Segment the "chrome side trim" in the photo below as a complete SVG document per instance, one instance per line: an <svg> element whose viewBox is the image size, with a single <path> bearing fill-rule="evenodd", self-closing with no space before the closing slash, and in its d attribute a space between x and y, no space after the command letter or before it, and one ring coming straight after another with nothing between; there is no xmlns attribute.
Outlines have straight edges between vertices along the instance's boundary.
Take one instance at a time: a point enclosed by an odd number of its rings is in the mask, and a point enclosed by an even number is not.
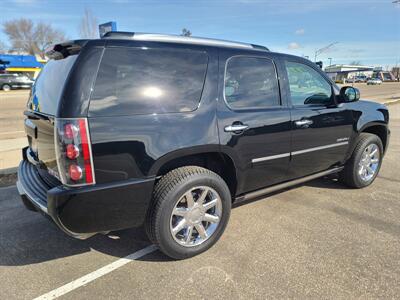
<svg viewBox="0 0 400 300"><path fill-rule="evenodd" d="M317 173L301 178L297 179L287 182L279 184L252 192L248 193L243 196L236 198L235 202L238 203L244 201L250 200L270 193L296 185L309 181L314 179L332 174L339 172L344 168L342 167L336 167L332 169Z"/></svg>
<svg viewBox="0 0 400 300"><path fill-rule="evenodd" d="M326 149L334 147L342 146L348 144L348 141L344 141L346 142L342 142L331 144L326 145L322 146L305 149L304 150L294 151L293 150L292 155L296 155L311 152Z"/></svg>
<svg viewBox="0 0 400 300"><path fill-rule="evenodd" d="M350 142L346 141L343 141L345 142L342 142L315 147L296 151L289 153L284 153L276 155L263 157L252 159L252 163L256 163L260 162L265 161L282 158L287 157L291 155L296 155L311 152L330 148L335 147L346 145Z"/></svg>
<svg viewBox="0 0 400 300"><path fill-rule="evenodd" d="M20 182L21 181L17 181L16 183L17 189L20 195L26 195L33 204L45 213L48 214L48 212L47 207L43 205L38 201L33 196L28 193Z"/></svg>
<svg viewBox="0 0 400 300"><path fill-rule="evenodd" d="M287 157L291 156L290 155L290 153L285 153L281 154L270 156L258 158L252 159L252 163L256 163L260 162L265 161L276 159Z"/></svg>

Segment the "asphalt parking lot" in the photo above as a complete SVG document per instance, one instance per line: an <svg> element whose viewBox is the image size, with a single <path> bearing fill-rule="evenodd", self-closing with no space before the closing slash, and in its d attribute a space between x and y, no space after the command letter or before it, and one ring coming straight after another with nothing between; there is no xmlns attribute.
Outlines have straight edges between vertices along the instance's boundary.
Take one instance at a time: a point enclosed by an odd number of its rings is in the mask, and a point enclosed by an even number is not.
<svg viewBox="0 0 400 300"><path fill-rule="evenodd" d="M331 179L319 179L241 206L233 209L229 225L221 240L209 251L197 257L183 261L172 261L154 248L146 248L149 244L142 228L96 236L84 241L69 238L39 214L28 211L22 205L15 186L0 188L0 299L31 299L45 295L44 299L59 295L66 299L105 298L109 299L200 298L226 298L233 299L256 298L398 298L400 294L400 178L400 104L390 105L392 136L390 146L380 173L373 186L360 190L348 189ZM142 255L141 249L147 249L148 254ZM130 254L135 254L124 260L120 260Z"/></svg>

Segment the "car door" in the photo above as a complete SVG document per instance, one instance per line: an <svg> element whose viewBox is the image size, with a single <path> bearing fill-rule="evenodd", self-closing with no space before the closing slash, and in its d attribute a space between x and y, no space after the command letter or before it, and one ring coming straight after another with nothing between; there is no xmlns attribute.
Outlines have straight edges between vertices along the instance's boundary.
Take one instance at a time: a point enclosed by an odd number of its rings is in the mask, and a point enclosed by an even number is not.
<svg viewBox="0 0 400 300"><path fill-rule="evenodd" d="M352 132L352 111L347 109L345 105L335 105L335 90L332 84L319 68L311 62L290 58L283 61L285 71L287 93L286 94L291 105L292 130L291 135L291 160L288 174L291 179L325 170L329 168L342 163L345 157L349 147L349 142Z"/></svg>
<svg viewBox="0 0 400 300"><path fill-rule="evenodd" d="M234 158L239 180L237 190L238 194L254 190L285 180L287 173L290 155L290 112L286 103L281 101L278 75L273 56L265 54L255 55L251 53L247 55L239 55L233 50L220 51L220 91L217 112L220 141L222 151Z"/></svg>

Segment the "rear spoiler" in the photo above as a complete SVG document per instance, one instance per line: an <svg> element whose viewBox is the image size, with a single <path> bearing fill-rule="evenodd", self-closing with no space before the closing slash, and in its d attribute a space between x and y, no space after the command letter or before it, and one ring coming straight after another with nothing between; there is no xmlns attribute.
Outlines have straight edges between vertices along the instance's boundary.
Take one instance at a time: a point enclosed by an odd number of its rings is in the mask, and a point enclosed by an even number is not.
<svg viewBox="0 0 400 300"><path fill-rule="evenodd" d="M80 51L82 47L84 47L89 40L85 39L86 40L73 40L64 42L59 44L55 44L51 46L45 50L45 55L51 59L57 60L65 58L71 55L78 54Z"/></svg>

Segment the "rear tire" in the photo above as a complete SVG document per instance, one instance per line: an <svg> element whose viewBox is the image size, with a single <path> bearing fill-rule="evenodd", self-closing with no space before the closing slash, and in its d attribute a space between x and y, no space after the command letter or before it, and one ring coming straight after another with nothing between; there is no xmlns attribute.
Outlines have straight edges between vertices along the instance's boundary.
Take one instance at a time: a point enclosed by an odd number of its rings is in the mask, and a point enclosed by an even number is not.
<svg viewBox="0 0 400 300"><path fill-rule="evenodd" d="M340 173L339 180L351 188L362 188L371 184L377 176L381 166L383 155L383 147L381 139L376 135L368 133L361 133L356 146L349 161L346 164L344 170Z"/></svg>
<svg viewBox="0 0 400 300"><path fill-rule="evenodd" d="M146 219L146 231L150 240L159 247L162 252L173 259L185 259L204 252L216 243L224 231L229 220L231 205L231 194L224 180L217 174L207 169L194 166L188 166L175 169L163 176L156 185L153 194L153 204Z"/></svg>
<svg viewBox="0 0 400 300"><path fill-rule="evenodd" d="M11 90L11 86L7 84L5 84L2 86L2 90L5 91L10 91Z"/></svg>

